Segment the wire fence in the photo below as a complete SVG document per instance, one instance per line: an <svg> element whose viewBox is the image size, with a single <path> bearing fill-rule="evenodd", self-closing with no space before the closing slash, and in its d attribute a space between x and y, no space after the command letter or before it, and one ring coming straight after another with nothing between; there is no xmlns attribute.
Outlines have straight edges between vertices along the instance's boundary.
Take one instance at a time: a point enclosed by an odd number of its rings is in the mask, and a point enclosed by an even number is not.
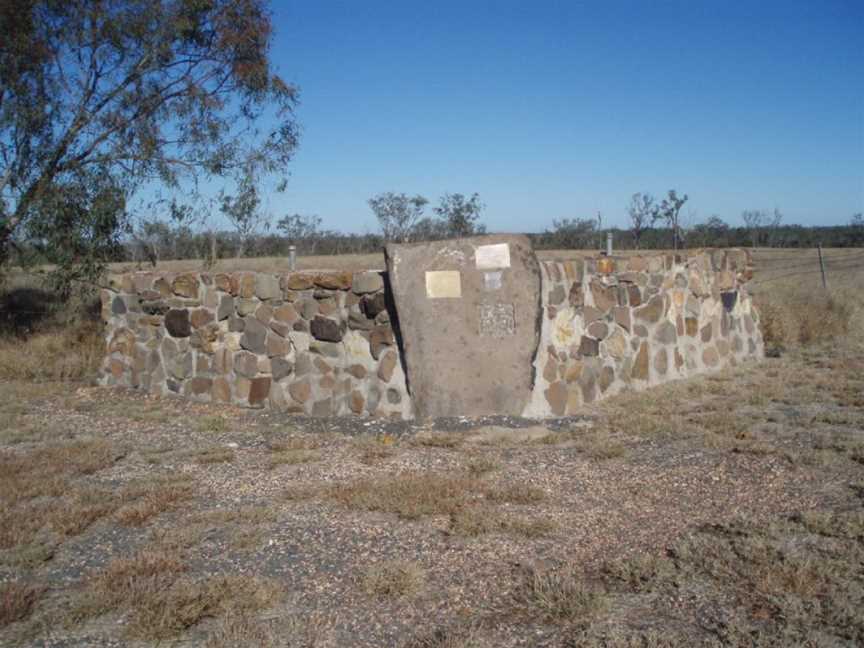
<svg viewBox="0 0 864 648"><path fill-rule="evenodd" d="M832 279L844 281L855 278L855 274L861 272L864 279L864 251L847 252L840 254L828 254L807 250L796 256L757 256L754 260L755 278L748 283L748 287L760 286L783 280L794 279L819 278L824 288L830 288Z"/></svg>

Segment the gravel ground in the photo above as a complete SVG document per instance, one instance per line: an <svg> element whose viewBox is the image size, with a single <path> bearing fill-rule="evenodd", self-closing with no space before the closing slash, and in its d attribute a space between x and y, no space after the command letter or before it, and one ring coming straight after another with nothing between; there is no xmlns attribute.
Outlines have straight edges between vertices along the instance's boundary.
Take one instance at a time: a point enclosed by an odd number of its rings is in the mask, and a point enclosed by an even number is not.
<svg viewBox="0 0 864 648"><path fill-rule="evenodd" d="M316 620L328 644L342 646L400 646L418 633L441 627L477 626L477 642L463 645L522 646L563 645L568 628L514 612L510 599L522 569L577 564L589 581L611 559L657 554L699 526L739 519L768 523L794 512L848 504L847 483L861 478L860 463L794 460L815 434L861 434L863 407L840 407L824 391L850 388L858 365L838 379L835 366L819 367L805 356L775 360L658 390L647 402L646 416L691 428L687 434L650 434L634 427L642 417L627 396L588 409L584 416L542 422L552 436L538 440L536 421L505 417L407 422L355 419L316 419L149 398L130 391L84 387L56 389L18 404L16 426L31 430L30 436L1 446L0 453L26 453L57 440L101 439L116 447L116 462L81 481L116 491L127 484L186 476L194 485L194 498L138 527L120 526L109 515L61 544L50 561L29 570L0 563L0 581L30 580L50 587L28 620L0 628L0 645L107 646L156 644L125 637L123 613L94 618L76 625L59 622L71 600L113 558L130 555L163 533L198 530L188 558L195 574L233 573L274 579L285 592L279 604L258 618L263 622L291 617ZM548 522L547 533L535 535L495 531L469 537L452 532L449 515L425 515L411 521L386 512L347 508L326 494L330 487L409 474L464 475L469 465L482 460L491 468L477 483L493 485L533 485L546 496L532 503L499 503L494 510L503 517ZM369 594L362 578L369 567L403 560L422 569L422 585L401 597ZM723 409L734 412L769 450L705 441L723 437L723 430L708 432L692 421ZM207 619L164 645L203 645L217 621ZM254 506L267 510L266 519L228 522L205 514ZM747 401L748 384L778 392L763 402ZM200 452L207 449L227 452L229 461L202 464ZM809 384L777 384L776 375L812 374ZM635 605L621 617L650 624L649 612ZM838 412L848 415L844 424L820 423Z"/></svg>

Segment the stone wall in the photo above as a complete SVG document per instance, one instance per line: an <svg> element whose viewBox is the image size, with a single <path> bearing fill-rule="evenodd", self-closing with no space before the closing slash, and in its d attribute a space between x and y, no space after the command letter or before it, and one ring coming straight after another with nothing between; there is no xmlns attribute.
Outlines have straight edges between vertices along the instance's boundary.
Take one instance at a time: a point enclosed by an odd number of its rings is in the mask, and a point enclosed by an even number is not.
<svg viewBox="0 0 864 648"><path fill-rule="evenodd" d="M679 378L710 371L763 355L763 344L757 314L743 284L752 277L752 262L748 252L741 250L716 250L689 254L601 258L562 262L541 262L543 320L539 347L534 362L535 380L531 403L524 412L527 417L560 416L577 412L583 404L630 389L637 390Z"/></svg>
<svg viewBox="0 0 864 648"><path fill-rule="evenodd" d="M102 291L102 316L106 323L107 351L101 378L103 384L136 387L157 395L178 394L195 400L229 403L251 407L275 407L317 416L356 414L410 418L411 406L392 324L393 313L385 287L385 275L380 272L344 273L293 273L282 276L262 273L202 274L135 273L111 278L110 288Z"/></svg>
<svg viewBox="0 0 864 648"><path fill-rule="evenodd" d="M461 273L464 292L437 299L418 323L417 312L405 313L402 319L418 327L409 333L423 337L440 322L449 323L433 353L464 354L471 366L459 398L506 388L496 383L503 370L484 371L484 357L508 359L506 334L528 338L535 352L514 363L525 368L525 392L521 413L536 418L567 415L603 397L725 367L764 354L758 316L743 284L753 275L750 257L744 250L704 251L681 255L602 257L563 262L534 260L533 252L514 237L492 237L456 241L464 259L450 269L419 256L420 270L432 275ZM136 273L113 277L101 296L107 348L101 374L101 384L130 386L158 395L176 394L195 400L229 403L249 407L274 407L316 416L351 415L411 418L418 413L409 393L395 303L402 309L418 299L430 299L428 279L424 293L392 297L386 272L220 273ZM508 258L506 268L486 272L474 257L476 252L510 246L514 263L521 258L518 272L539 275L540 295L527 295L539 317L523 318L524 304L499 287L519 279ZM488 300L512 303L508 326L486 331L483 325ZM425 378L433 390L442 379L438 372L417 372L416 380ZM475 358L464 350L486 344L492 347Z"/></svg>

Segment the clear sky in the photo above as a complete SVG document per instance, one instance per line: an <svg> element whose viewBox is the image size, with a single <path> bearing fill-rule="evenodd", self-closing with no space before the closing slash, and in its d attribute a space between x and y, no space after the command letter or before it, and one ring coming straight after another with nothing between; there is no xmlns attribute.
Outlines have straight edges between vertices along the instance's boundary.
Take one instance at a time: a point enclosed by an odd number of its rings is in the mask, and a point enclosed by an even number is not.
<svg viewBox="0 0 864 648"><path fill-rule="evenodd" d="M273 2L275 40L272 55L280 75L301 87L301 103L297 115L303 132L286 193L267 201L275 217L296 212L321 216L325 227L357 232L378 230L366 199L381 191L420 193L434 202L443 192L479 193L486 207L482 218L492 231L543 231L554 219L594 217L599 210L606 224L624 226L630 195L641 190L660 196L672 187L691 196L682 213L699 223L715 213L734 226L744 209L781 209L787 223L842 224L864 208L864 1L686 1L678 2L560 1L292 1Z"/></svg>

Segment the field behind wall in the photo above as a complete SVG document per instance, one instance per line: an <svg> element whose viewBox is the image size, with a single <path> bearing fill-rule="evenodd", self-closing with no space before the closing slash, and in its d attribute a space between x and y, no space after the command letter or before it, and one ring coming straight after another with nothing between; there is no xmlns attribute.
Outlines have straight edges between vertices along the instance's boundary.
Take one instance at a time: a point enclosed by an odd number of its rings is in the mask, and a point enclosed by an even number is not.
<svg viewBox="0 0 864 648"><path fill-rule="evenodd" d="M13 273L0 297L0 645L376 646L431 647L855 646L864 643L864 304L864 249L825 250L825 290L817 250L758 249L750 290L757 299L770 358L588 406L582 415L540 423L502 418L405 423L358 419L309 419L166 399L153 400L135 392L92 387L91 378L102 352L99 324L86 300L72 305L57 301L31 276ZM383 256L299 258L300 269L383 268ZM219 261L219 269L285 270L288 260ZM166 263L165 270L200 269L200 261ZM542 251L541 258L569 258L586 252Z"/></svg>

